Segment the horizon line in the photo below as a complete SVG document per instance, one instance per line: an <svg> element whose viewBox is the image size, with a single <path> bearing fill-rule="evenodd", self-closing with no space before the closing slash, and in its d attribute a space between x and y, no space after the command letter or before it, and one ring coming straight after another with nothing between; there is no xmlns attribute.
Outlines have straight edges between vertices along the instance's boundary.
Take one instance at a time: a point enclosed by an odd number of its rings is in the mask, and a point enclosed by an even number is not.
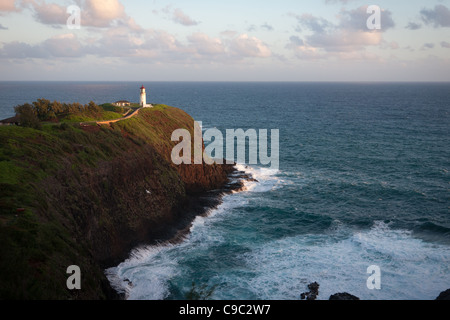
<svg viewBox="0 0 450 320"><path fill-rule="evenodd" d="M78 82L89 82L96 83L94 82L113 83L355 83L363 83L367 84L374 83L450 83L450 80L317 80L313 81L297 80L158 80L122 80L124 81L116 80L0 80L0 83L15 82L42 82L40 83L63 82L71 83Z"/></svg>

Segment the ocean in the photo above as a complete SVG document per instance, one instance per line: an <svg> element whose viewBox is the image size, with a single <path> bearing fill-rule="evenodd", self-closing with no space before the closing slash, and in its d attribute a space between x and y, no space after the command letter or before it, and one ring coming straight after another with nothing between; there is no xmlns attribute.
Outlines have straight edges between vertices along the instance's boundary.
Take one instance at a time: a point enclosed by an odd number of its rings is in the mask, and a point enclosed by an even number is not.
<svg viewBox="0 0 450 320"><path fill-rule="evenodd" d="M298 300L310 282L318 282L320 286L318 299L327 300L332 293L347 292L368 300L434 299L450 285L450 83L306 83L138 82L0 82L0 119L14 116L13 106L41 98L70 102L111 102L124 99L138 102L139 88L143 83L147 89L147 101L179 107L203 123L203 129L216 128L225 133L226 129L279 129L280 149L280 163L278 169L260 165L238 165L239 169L252 174L257 181L245 181L245 190L225 196L221 205L211 210L207 216L196 217L184 242L135 248L127 260L105 271L114 287L131 299L185 299L194 291L218 300ZM379 266L379 289L368 289L369 266Z"/></svg>

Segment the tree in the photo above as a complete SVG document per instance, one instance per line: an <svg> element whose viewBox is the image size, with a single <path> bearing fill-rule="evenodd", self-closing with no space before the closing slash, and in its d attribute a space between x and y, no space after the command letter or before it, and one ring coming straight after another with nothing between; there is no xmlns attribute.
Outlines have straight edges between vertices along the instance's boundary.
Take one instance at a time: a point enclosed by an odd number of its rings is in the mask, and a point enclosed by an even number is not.
<svg viewBox="0 0 450 320"><path fill-rule="evenodd" d="M51 103L49 100L45 99L38 99L37 101L33 102L33 105L36 112L37 117L41 120L47 120L50 109Z"/></svg>
<svg viewBox="0 0 450 320"><path fill-rule="evenodd" d="M53 112L57 115L63 113L64 111L63 105L62 103L57 101L53 101L51 105L51 108Z"/></svg>
<svg viewBox="0 0 450 320"><path fill-rule="evenodd" d="M77 110L73 113L82 113L84 110L84 106L78 102L74 102L76 103L72 103L73 110Z"/></svg>
<svg viewBox="0 0 450 320"><path fill-rule="evenodd" d="M97 114L101 112L101 108L96 104L92 101L90 101L88 105L85 106L85 108L89 113L93 114Z"/></svg>
<svg viewBox="0 0 450 320"><path fill-rule="evenodd" d="M17 116L19 117L19 122L21 126L34 128L37 129L41 129L41 124L35 110L32 105L31 105L27 103L26 104L14 107Z"/></svg>

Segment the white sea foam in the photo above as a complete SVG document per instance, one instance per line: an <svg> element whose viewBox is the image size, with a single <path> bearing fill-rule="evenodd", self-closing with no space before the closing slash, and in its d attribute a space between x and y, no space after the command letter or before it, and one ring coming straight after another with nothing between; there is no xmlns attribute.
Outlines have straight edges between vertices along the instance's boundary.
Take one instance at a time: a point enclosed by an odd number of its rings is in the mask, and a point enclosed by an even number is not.
<svg viewBox="0 0 450 320"><path fill-rule="evenodd" d="M214 299L298 299L301 292L306 291L306 284L315 281L320 282L320 292L319 299L327 299L331 294L339 292L349 292L363 299L434 299L440 292L450 287L450 247L427 243L413 237L410 232L403 230L394 230L382 222L377 222L369 231L352 232L341 225L334 227L331 234L295 236L267 243L262 246L252 248L251 253L241 256L247 267L241 272L226 272L215 277L214 282L226 284L221 290L215 293ZM110 269L110 274L116 274L120 279L109 277L112 282L121 284L130 299L165 299L170 293L169 281L183 272L183 265L178 263L178 259L184 256L202 256L209 248L224 242L223 235L209 224L214 222L205 220L193 226L191 237L185 242L176 246L154 247L136 250L130 258L117 267ZM380 266L382 274L381 281L381 290L372 291L366 288L367 267L374 264ZM211 220L220 219L219 214L214 216ZM125 279L129 279L133 285L129 285ZM347 236L342 239L342 234Z"/></svg>
<svg viewBox="0 0 450 320"><path fill-rule="evenodd" d="M355 230L336 219L327 232L320 234L304 234L266 242L254 242L248 234L229 235L227 230L234 230L234 226L222 227L226 223L239 222L240 216L250 202L265 196L260 192L268 192L284 185L284 181L280 179L281 174L275 170L238 165L238 169L252 175L259 182L249 181L244 192L225 196L221 205L211 211L208 216L196 218L186 240L181 244L136 249L129 259L110 271L109 278L115 287L121 287L130 299L163 299L169 296L173 285L182 292L189 290L184 279L192 277L192 268L188 261L204 258L212 254L211 249L227 245L231 239L247 249L236 258L243 266L218 271L209 281L220 285L213 295L213 299L299 299L300 293L307 290L307 284L316 281L320 284L319 299L328 299L330 295L339 292L348 292L364 299L434 299L442 291L450 288L450 247L429 243L414 237L410 231L394 229L387 223L377 221L369 230ZM367 267L377 264L381 269L381 290L369 290L366 285ZM126 280L131 281L132 287Z"/></svg>
<svg viewBox="0 0 450 320"><path fill-rule="evenodd" d="M342 292L348 292L364 299L434 299L442 291L450 288L450 247L427 243L413 237L410 232L402 230L394 230L382 222L377 222L370 230L354 233L343 240L335 241L328 235L306 235L287 238L269 243L253 251L247 258L247 264L252 267L256 277L246 280L245 287L251 290L253 296L262 299L299 299L300 293L306 291L306 284L316 281L320 284L319 299L328 299L331 294ZM369 290L366 285L368 276L367 269L370 265L378 265L381 269L381 290ZM242 279L229 279L231 285L240 286ZM348 233L350 232L339 227L335 231Z"/></svg>
<svg viewBox="0 0 450 320"><path fill-rule="evenodd" d="M125 295L127 299L133 300L137 299L154 300L160 300L165 298L168 293L167 280L176 273L176 260L168 259L165 254L175 245L167 244L165 245L140 247L133 250L130 254L129 258L116 267L107 269L105 272L112 286L116 291ZM151 273L146 273L147 266L151 267Z"/></svg>
<svg viewBox="0 0 450 320"><path fill-rule="evenodd" d="M279 187L283 182L277 175L280 171L278 169L274 169L263 167L253 167L248 165L238 164L237 163L236 168L240 171L242 171L248 174L257 181L244 181L244 191L259 192L266 192L270 191Z"/></svg>

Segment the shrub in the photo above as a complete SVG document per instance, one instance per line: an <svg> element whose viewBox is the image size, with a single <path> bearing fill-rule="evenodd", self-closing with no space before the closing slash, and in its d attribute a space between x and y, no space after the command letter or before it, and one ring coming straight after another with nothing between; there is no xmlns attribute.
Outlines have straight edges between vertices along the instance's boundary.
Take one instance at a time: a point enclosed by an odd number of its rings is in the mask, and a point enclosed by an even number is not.
<svg viewBox="0 0 450 320"><path fill-rule="evenodd" d="M36 112L32 105L31 105L27 103L23 105L15 107L15 110L16 114L19 118L20 125L26 127L30 127L36 129L41 129L41 124L38 117Z"/></svg>

